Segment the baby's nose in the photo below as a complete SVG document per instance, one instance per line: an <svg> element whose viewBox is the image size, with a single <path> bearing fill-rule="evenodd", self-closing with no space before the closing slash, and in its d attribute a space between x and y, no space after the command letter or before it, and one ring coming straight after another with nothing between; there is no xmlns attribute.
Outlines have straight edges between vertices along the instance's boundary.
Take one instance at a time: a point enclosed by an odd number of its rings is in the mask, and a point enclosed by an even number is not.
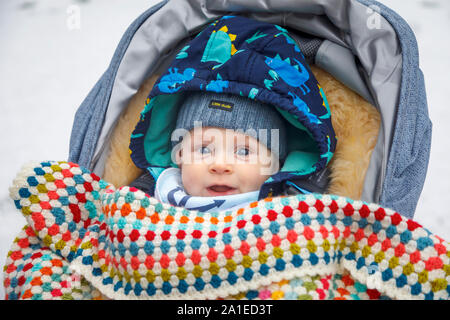
<svg viewBox="0 0 450 320"><path fill-rule="evenodd" d="M222 162L213 162L209 167L209 172L213 174L231 174L233 171L232 166L233 165Z"/></svg>

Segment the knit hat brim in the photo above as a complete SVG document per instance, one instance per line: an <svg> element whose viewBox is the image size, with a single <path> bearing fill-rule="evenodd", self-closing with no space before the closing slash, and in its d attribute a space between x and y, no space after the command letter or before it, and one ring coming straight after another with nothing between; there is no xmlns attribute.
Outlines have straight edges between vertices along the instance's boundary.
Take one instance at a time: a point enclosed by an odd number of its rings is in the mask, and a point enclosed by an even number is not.
<svg viewBox="0 0 450 320"><path fill-rule="evenodd" d="M215 127L227 129L238 130L256 139L277 155L280 160L284 159L287 154L285 121L277 110L272 106L262 103L258 101L236 95L210 92L188 92L179 110L175 128L175 130L183 129L189 131L199 124L203 127ZM176 134L172 136L172 146L179 142L180 135Z"/></svg>

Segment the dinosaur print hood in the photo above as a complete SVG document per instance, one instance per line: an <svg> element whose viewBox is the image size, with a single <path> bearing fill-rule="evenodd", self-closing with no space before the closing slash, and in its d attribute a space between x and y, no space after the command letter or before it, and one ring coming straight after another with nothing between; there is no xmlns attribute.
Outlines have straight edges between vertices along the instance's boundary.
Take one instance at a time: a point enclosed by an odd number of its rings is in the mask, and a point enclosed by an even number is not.
<svg viewBox="0 0 450 320"><path fill-rule="evenodd" d="M165 74L158 79L150 93L130 141L130 150L131 158L137 166L150 172L155 180L164 169L177 166L171 159L171 134L175 127L179 105L187 93L195 91L226 93L244 96L273 106L286 120L288 155L280 170L265 181L260 191L259 199L281 193L290 181L307 177L326 167L332 157L336 144L336 138L331 122L329 106L323 91L310 69L301 51L286 29L276 25L238 16L225 16L210 24L183 48L179 52Z"/></svg>

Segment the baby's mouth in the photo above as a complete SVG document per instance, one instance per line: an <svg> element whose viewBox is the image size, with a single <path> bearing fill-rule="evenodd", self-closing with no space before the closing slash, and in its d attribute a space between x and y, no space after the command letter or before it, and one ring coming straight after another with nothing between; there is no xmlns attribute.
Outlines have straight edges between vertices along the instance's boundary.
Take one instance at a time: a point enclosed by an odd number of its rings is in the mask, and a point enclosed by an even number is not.
<svg viewBox="0 0 450 320"><path fill-rule="evenodd" d="M206 188L208 192L211 196L220 196L229 195L237 193L237 189L226 185L213 185Z"/></svg>

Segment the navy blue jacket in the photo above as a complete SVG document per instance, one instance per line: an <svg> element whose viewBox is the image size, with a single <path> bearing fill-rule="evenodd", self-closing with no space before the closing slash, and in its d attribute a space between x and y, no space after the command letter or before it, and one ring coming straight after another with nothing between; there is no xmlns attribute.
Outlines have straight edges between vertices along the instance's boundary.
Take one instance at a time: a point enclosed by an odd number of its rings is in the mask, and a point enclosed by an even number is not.
<svg viewBox="0 0 450 320"><path fill-rule="evenodd" d="M177 166L171 161L171 134L175 126L178 109L184 96L193 91L205 91L236 94L260 101L276 108L287 121L288 155L280 170L265 181L260 190L259 199L269 196L284 194L289 188L302 192L323 192L326 185L327 175L326 167L333 155L337 140L332 126L330 109L324 93L309 67L300 49L287 30L279 26L239 16L225 16L212 23L181 49L165 74L158 79L148 97L146 105L131 137L130 147L131 157L135 164L147 173L131 185L144 190L150 195L154 195L154 183L165 168Z"/></svg>

